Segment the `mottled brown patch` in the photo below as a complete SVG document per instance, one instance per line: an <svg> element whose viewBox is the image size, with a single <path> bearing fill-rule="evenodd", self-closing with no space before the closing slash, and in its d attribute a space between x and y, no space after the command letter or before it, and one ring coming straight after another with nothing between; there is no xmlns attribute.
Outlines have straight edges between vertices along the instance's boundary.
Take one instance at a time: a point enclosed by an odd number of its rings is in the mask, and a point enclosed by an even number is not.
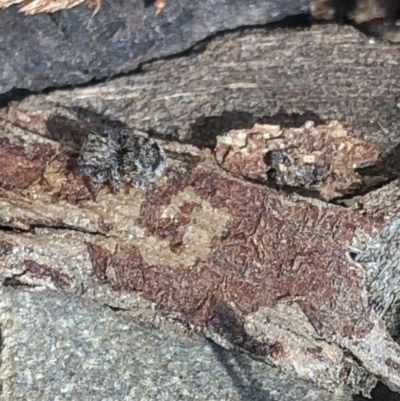
<svg viewBox="0 0 400 401"><path fill-rule="evenodd" d="M161 313L180 313L197 326L210 326L218 332L224 332L237 339L243 337L243 318L263 306L273 307L279 302L297 302L315 328L321 335L350 337L367 333L372 327L368 319L369 310L365 293L363 273L353 266L346 255L348 243L354 238L357 227L368 227L367 223L347 210L339 207L323 207L301 201L294 203L284 202L275 191L260 186L248 185L206 167L199 166L186 174L176 176L174 186L170 183L151 190L142 206L139 222L150 234L162 239L169 239L172 247L181 234L180 228L184 225L192 225L191 217L198 206L197 202L176 202L193 193L199 202L206 201L217 210L223 210L230 217L223 231L211 240L210 248L205 259L198 259L186 264L183 255L181 264L168 265L168 259L151 264L146 262L139 246L119 246L113 254L99 245L87 244L95 276L102 282L130 291L141 291L144 298L155 303ZM169 202L175 202L171 209L167 209ZM180 190L181 198L173 197ZM220 305L227 305L222 311Z"/></svg>
<svg viewBox="0 0 400 401"><path fill-rule="evenodd" d="M184 202L180 207L180 211L182 216L186 216L190 215L197 204L194 202Z"/></svg>
<svg viewBox="0 0 400 401"><path fill-rule="evenodd" d="M12 244L5 241L0 241L0 256L6 255L11 252L12 248L13 250L13 246Z"/></svg>
<svg viewBox="0 0 400 401"><path fill-rule="evenodd" d="M285 355L285 348L283 344L279 342L276 342L269 347L269 356L273 359L277 359Z"/></svg>
<svg viewBox="0 0 400 401"><path fill-rule="evenodd" d="M349 261L346 255L348 241L354 239L356 228L365 225L347 210L338 207L324 208L305 202L291 204L283 203L275 191L260 186L248 185L200 166L191 171L190 175L180 187L190 185L198 197L210 203L215 208L229 211L230 218L224 235L214 238L209 255L204 261L191 266L183 265L175 268L167 266L147 266L144 270L143 294L145 298L156 303L161 312L178 311L190 317L198 325L212 325L215 330L231 330L224 326L218 327L224 320L214 306L219 304L234 305L232 310L236 326L243 324L243 316L256 311L260 306L273 306L280 300L298 302L318 332L327 335L339 334L347 337L368 332L371 328L368 318L363 275ZM171 199L170 194L177 191L167 185L156 189L141 208L140 224L148 229L149 233L163 239L177 240L181 224L190 224L190 216L195 204L183 204L174 220L162 217L163 206Z"/></svg>
<svg viewBox="0 0 400 401"><path fill-rule="evenodd" d="M87 247L89 253L94 274L101 283L105 283L109 282L107 275L107 267L111 259L111 253L106 249L98 245L90 243L86 243Z"/></svg>
<svg viewBox="0 0 400 401"><path fill-rule="evenodd" d="M355 170L375 164L378 160L379 152L377 145L349 136L339 123L333 122L327 125L316 125L309 121L299 128L282 128L276 125L263 125L255 124L252 129L233 130L219 137L217 143L215 154L217 162L226 170L249 178L267 182L275 181L277 186L304 189L318 193L326 200L352 193L356 189L365 187L366 181Z"/></svg>
<svg viewBox="0 0 400 401"><path fill-rule="evenodd" d="M44 177L42 177L39 183L43 192L52 192L54 190L54 186Z"/></svg>
<svg viewBox="0 0 400 401"><path fill-rule="evenodd" d="M93 200L93 196L88 188L88 186L85 181L85 178L80 176L74 176L70 175L67 180L67 182L62 185L60 191L54 194L52 198L53 203L57 203L61 200L65 200L71 204L76 205L83 201Z"/></svg>
<svg viewBox="0 0 400 401"><path fill-rule="evenodd" d="M141 254L137 247L133 246L118 246L115 252L112 256L110 263L115 275L115 279L110 279L113 287L118 289L122 288L129 291L142 291L144 287L144 277L143 270L145 267Z"/></svg>
<svg viewBox="0 0 400 401"><path fill-rule="evenodd" d="M172 197L177 194L190 184L191 174L176 171L171 173L171 180L166 184L151 190L142 204L140 215L137 222L140 227L146 228L148 234L152 235L162 240L167 239L170 241L170 249L176 253L180 253L182 250L181 246L184 233L180 228L190 223L191 219L191 214L196 205L196 202L185 202L179 206L179 212L172 217L163 217L163 207L170 204Z"/></svg>
<svg viewBox="0 0 400 401"><path fill-rule="evenodd" d="M165 228L165 230L159 230L155 233L159 238L164 239L169 237L170 241L170 248L173 252L178 253L182 253L183 251L182 242L184 234L184 231L179 229L189 224L191 220L191 214L196 206L197 204L194 202L184 202L179 208L179 212L175 215L173 219L164 219L165 221L161 223Z"/></svg>
<svg viewBox="0 0 400 401"><path fill-rule="evenodd" d="M346 241L354 237L356 228L362 223L346 210L338 208L320 208L305 202L300 202L292 206L283 204L276 193L258 186L246 186L234 179L221 179L220 175L199 167L194 172L193 186L197 194L217 208L227 208L232 217L227 228L228 233L213 250L208 261L216 260L225 273L225 284L220 298L226 303L235 302L237 316L253 312L261 305L271 306L281 298L297 300L300 296L305 300L299 304L304 309L313 324L319 332L330 334L336 333L349 337L357 333L367 332L371 327L367 320L368 308L365 303L362 273L351 266L346 256ZM211 263L210 270L217 267Z"/></svg>
<svg viewBox="0 0 400 401"><path fill-rule="evenodd" d="M94 273L101 282L108 283L115 289L123 289L129 291L141 291L144 298L149 301L156 303L158 310L163 313L177 312L185 315L191 321L201 326L205 326L216 310L210 304L210 296L217 292L218 285L222 283L223 273L209 269L213 266L201 262L195 266L187 266L183 265L176 269L166 265L149 265L143 261L142 255L136 246L123 246L119 245L113 254L99 245L87 244Z"/></svg>
<svg viewBox="0 0 400 401"><path fill-rule="evenodd" d="M37 277L50 277L51 281L58 287L62 289L68 289L72 286L71 279L68 275L64 274L59 271L48 266L44 264L40 264L32 260L25 260L24 265L26 268L26 273L30 273Z"/></svg>
<svg viewBox="0 0 400 401"><path fill-rule="evenodd" d="M178 312L182 313L191 319L193 314L198 315L206 300L216 289L217 283L213 282L213 277L209 275L208 266L202 264L195 266L183 266L179 269L175 269L168 266L149 266L144 272L145 282L143 290L143 296L147 299L156 303L159 310L166 313L171 312ZM206 314L205 320L209 320L209 314Z"/></svg>
<svg viewBox="0 0 400 401"><path fill-rule="evenodd" d="M98 225L101 231L105 233L107 233L111 231L115 226L114 223L107 221L104 216L101 216L98 220Z"/></svg>
<svg viewBox="0 0 400 401"><path fill-rule="evenodd" d="M0 185L6 188L25 189L43 177L47 162L54 156L55 151L51 145L38 143L29 146L29 154L23 146L12 144L8 138L0 138Z"/></svg>
<svg viewBox="0 0 400 401"><path fill-rule="evenodd" d="M217 137L217 144L215 150L215 156L217 161L224 169L233 173L242 175L252 179L267 179L267 167L265 161L265 153L268 148L268 141L275 138L282 136L282 129L276 125L260 125L256 124L252 129L233 130L223 135Z"/></svg>
<svg viewBox="0 0 400 401"><path fill-rule="evenodd" d="M157 186L147 192L145 201L142 206L143 214L147 216L146 205L151 205L151 207L168 205L171 201L172 197L181 191L187 186L190 185L192 178L190 172L172 168L168 173L168 182L163 185ZM137 220L140 224L143 220L146 222L145 218Z"/></svg>

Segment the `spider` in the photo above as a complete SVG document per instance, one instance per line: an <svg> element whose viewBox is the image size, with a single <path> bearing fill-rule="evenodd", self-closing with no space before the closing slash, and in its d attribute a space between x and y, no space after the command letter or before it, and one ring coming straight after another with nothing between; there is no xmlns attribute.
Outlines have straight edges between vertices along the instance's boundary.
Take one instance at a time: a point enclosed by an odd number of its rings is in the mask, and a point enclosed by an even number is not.
<svg viewBox="0 0 400 401"><path fill-rule="evenodd" d="M94 197L96 197L102 185L107 182L111 185L113 193L121 192L122 182L127 182L139 187L145 188L156 181L163 173L167 166L166 158L164 152L155 141L128 129L118 130L106 127L103 131L90 131L81 148L77 163L81 174L92 178L92 190Z"/></svg>

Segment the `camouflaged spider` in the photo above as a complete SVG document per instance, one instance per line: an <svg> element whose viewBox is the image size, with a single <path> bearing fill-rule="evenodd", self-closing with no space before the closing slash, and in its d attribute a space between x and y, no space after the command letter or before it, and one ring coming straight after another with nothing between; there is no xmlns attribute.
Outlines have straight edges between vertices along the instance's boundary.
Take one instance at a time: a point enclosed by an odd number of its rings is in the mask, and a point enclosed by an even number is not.
<svg viewBox="0 0 400 401"><path fill-rule="evenodd" d="M85 139L80 151L77 163L81 174L92 178L92 190L94 197L96 197L102 185L107 182L111 185L113 193L117 193L121 190L122 182L127 182L139 187L147 187L158 179L163 173L167 166L166 158L163 151L156 142L129 129L118 130L106 127L102 132L91 131Z"/></svg>
<svg viewBox="0 0 400 401"><path fill-rule="evenodd" d="M79 172L83 175L92 177L92 193L96 197L102 185L108 181L111 185L113 192L116 193L120 191L121 187L121 148L118 139L118 135L111 129L105 129L102 133L91 131L85 139L81 148L77 163L79 168Z"/></svg>
<svg viewBox="0 0 400 401"><path fill-rule="evenodd" d="M125 181L129 182L136 186L144 188L157 181L164 172L167 166L166 156L163 150L155 141L141 135L135 134L132 130L125 129L120 132L119 141L121 148L121 155L122 159L121 166L123 176Z"/></svg>

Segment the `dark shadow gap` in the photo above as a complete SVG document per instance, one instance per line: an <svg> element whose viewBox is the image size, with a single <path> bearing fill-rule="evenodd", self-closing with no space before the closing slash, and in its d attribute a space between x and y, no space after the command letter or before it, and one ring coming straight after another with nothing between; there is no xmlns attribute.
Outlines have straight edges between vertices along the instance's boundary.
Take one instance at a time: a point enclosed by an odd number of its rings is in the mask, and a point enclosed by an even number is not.
<svg viewBox="0 0 400 401"><path fill-rule="evenodd" d="M37 286L33 284L29 284L18 279L18 276L14 276L12 277L8 277L4 278L3 283L3 287L7 287L19 290L28 289L33 289L37 287Z"/></svg>
<svg viewBox="0 0 400 401"><path fill-rule="evenodd" d="M272 116L267 115L263 116L256 116L251 113L239 110L225 111L220 116L212 116L202 117L196 120L191 126L190 141L187 142L199 148L209 148L214 149L216 145L217 137L232 130L245 129L250 129L256 124L264 124L279 125L283 128L297 128L302 126L308 121L312 121L317 125L325 123L317 114L311 111L302 114L296 113L288 113L281 109L278 113Z"/></svg>
<svg viewBox="0 0 400 401"><path fill-rule="evenodd" d="M355 170L362 178L366 184L363 187L356 190L351 193L339 198L332 199L330 203L341 205L348 203L348 201L355 197L362 196L366 194L379 189L393 181L394 181L400 178L400 143L380 156L378 162L371 166L360 168Z"/></svg>
<svg viewBox="0 0 400 401"><path fill-rule="evenodd" d="M400 401L400 394L392 391L385 385L381 382L379 382L375 389L372 391L371 398L366 398L362 396L358 395L353 396L353 401Z"/></svg>

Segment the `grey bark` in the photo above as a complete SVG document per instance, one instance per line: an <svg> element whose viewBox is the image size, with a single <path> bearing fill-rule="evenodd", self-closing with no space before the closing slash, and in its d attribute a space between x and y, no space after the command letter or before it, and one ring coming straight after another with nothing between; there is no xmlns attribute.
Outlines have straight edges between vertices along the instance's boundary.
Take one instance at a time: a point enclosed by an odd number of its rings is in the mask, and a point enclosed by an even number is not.
<svg viewBox="0 0 400 401"><path fill-rule="evenodd" d="M146 7L143 0L112 0L104 2L98 14L91 20L93 9L83 5L49 15L39 14L32 16L25 16L14 6L0 11L0 95L14 89L23 89L31 91L40 91L46 88L80 84L96 79L100 79L134 70L143 62L182 52L209 36L224 30L232 29L242 26L259 25L281 20L285 17L309 13L309 0L248 0L244 2L240 0L205 0L201 1L179 0L172 1L156 16L154 7Z"/></svg>

